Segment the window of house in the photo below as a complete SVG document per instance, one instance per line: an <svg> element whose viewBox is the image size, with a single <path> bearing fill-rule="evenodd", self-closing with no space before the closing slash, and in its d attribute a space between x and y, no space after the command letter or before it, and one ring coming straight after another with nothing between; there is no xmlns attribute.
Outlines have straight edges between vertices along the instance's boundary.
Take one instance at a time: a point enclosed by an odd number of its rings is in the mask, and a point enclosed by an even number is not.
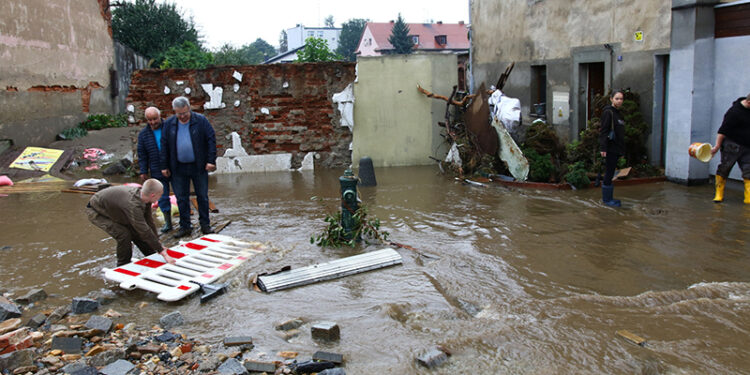
<svg viewBox="0 0 750 375"><path fill-rule="evenodd" d="M530 98L531 107L530 110L532 116L542 117L546 115L546 96L547 98L546 89L546 65L538 65L536 66L531 66Z"/></svg>
<svg viewBox="0 0 750 375"><path fill-rule="evenodd" d="M419 36L417 35L412 35L409 37L411 37L413 44L418 45L419 43Z"/></svg>
<svg viewBox="0 0 750 375"><path fill-rule="evenodd" d="M447 36L445 35L437 35L436 37L435 35L435 40L438 45L446 45L447 43Z"/></svg>
<svg viewBox="0 0 750 375"><path fill-rule="evenodd" d="M324 32L322 31L318 31L318 38L323 38L324 34Z"/></svg>

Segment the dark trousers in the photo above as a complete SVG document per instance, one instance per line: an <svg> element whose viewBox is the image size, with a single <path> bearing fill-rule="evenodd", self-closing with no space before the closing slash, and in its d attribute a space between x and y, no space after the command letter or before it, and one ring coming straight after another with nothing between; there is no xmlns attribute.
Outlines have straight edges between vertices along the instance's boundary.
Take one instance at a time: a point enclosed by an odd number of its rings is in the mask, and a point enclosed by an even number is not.
<svg viewBox="0 0 750 375"><path fill-rule="evenodd" d="M611 152L607 152L605 159L605 172L603 182L603 184L608 186L612 185L612 181L619 157L618 153Z"/></svg>
<svg viewBox="0 0 750 375"><path fill-rule="evenodd" d="M206 227L210 226L208 199L208 172L204 169L199 168L195 163L177 163L177 168L173 172L171 177L172 186L176 197L180 215L180 228L191 229L192 225L190 219L190 184L191 180L195 191L198 205L199 221L201 227Z"/></svg>
<svg viewBox="0 0 750 375"><path fill-rule="evenodd" d="M163 177L157 178L163 185L163 195L159 198L158 203L160 210L166 214L170 213L171 216L171 204L169 196L170 196L169 179ZM166 219L170 216L166 216L165 219Z"/></svg>
<svg viewBox="0 0 750 375"><path fill-rule="evenodd" d="M716 174L727 179L735 163L738 164L742 172L743 179L750 179L750 149L734 142L727 138L725 138L721 146L721 160L719 165L718 165Z"/></svg>
<svg viewBox="0 0 750 375"><path fill-rule="evenodd" d="M96 226L102 229L116 240L117 244L116 252L117 256L117 267L131 262L132 256L132 244L135 243L144 256L148 256L157 252L156 250L150 249L146 243L138 235L131 227L120 224L113 221L108 217L100 214L92 208L87 207L86 211L89 221Z"/></svg>

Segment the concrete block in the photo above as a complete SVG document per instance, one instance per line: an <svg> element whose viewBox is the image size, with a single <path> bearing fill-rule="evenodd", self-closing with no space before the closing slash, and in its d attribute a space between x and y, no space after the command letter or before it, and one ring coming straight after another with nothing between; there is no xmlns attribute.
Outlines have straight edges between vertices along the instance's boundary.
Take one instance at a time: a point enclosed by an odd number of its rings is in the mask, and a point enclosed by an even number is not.
<svg viewBox="0 0 750 375"><path fill-rule="evenodd" d="M291 167L292 154L288 153L282 153L280 154L272 154L258 155L240 156L232 158L218 157L215 164L217 168L215 173L219 174L240 173L262 172L281 171L289 171Z"/></svg>
<svg viewBox="0 0 750 375"><path fill-rule="evenodd" d="M241 362L234 358L229 358L222 364L217 368L218 372L224 374L247 375L248 371Z"/></svg>
<svg viewBox="0 0 750 375"><path fill-rule="evenodd" d="M106 375L125 375L135 368L135 365L125 360L120 359L106 366L100 370L100 373Z"/></svg>
<svg viewBox="0 0 750 375"><path fill-rule="evenodd" d="M276 364L272 362L264 362L249 360L244 363L244 367L250 372L258 372L275 373L276 369Z"/></svg>
<svg viewBox="0 0 750 375"><path fill-rule="evenodd" d="M418 363L428 368L432 368L438 366L444 362L448 359L447 354L437 348L432 348L418 357L416 359Z"/></svg>
<svg viewBox="0 0 750 375"><path fill-rule="evenodd" d="M223 341L224 346L235 346L248 344L252 344L254 342L253 341L252 337L248 336L235 336L233 337L225 337Z"/></svg>
<svg viewBox="0 0 750 375"><path fill-rule="evenodd" d="M96 300L88 298L73 298L71 306L71 312L74 314L81 314L90 313L97 310L100 305Z"/></svg>
<svg viewBox="0 0 750 375"><path fill-rule="evenodd" d="M43 289L37 288L38 289L33 289L26 293L25 295L15 299L16 303L23 304L29 304L46 299L47 295Z"/></svg>
<svg viewBox="0 0 750 375"><path fill-rule="evenodd" d="M337 364L342 364L344 361L343 355L341 354L322 351L318 351L313 354L312 359L318 361L324 361L331 362Z"/></svg>
<svg viewBox="0 0 750 375"><path fill-rule="evenodd" d="M111 319L102 316L92 315L85 324L85 327L92 329L96 329L100 330L104 333L108 333L111 328L113 323Z"/></svg>
<svg viewBox="0 0 750 375"><path fill-rule="evenodd" d="M57 349L61 350L67 354L78 354L82 352L81 348L83 343L82 339L78 337L52 337L51 350Z"/></svg>
<svg viewBox="0 0 750 375"><path fill-rule="evenodd" d="M276 324L275 327L276 330L282 330L286 331L287 330L299 328L300 326L304 324L303 320L299 318L294 318L296 319L292 319L282 322Z"/></svg>
<svg viewBox="0 0 750 375"><path fill-rule="evenodd" d="M160 324L162 328L166 329L170 329L174 327L182 325L184 323L184 319L179 311L176 311L163 316L160 319Z"/></svg>
<svg viewBox="0 0 750 375"><path fill-rule="evenodd" d="M37 328L41 326L46 321L47 317L45 314L41 313L34 315L26 324L29 327L33 328Z"/></svg>
<svg viewBox="0 0 750 375"><path fill-rule="evenodd" d="M0 321L4 321L8 319L21 317L22 313L16 304L1 296L0 297Z"/></svg>
<svg viewBox="0 0 750 375"><path fill-rule="evenodd" d="M331 341L340 339L340 330L338 325L334 322L318 322L311 327L312 339L327 340Z"/></svg>

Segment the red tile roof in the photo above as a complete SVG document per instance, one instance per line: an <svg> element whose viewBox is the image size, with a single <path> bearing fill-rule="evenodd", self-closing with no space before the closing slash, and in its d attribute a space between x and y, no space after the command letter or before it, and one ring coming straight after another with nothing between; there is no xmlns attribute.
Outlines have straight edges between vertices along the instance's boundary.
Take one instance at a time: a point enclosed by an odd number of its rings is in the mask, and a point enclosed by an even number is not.
<svg viewBox="0 0 750 375"><path fill-rule="evenodd" d="M468 26L462 23L457 24L435 23L430 24L414 23L408 23L409 30L409 35L418 35L419 39L419 44L416 49L419 50L467 50L471 47L468 37ZM393 49L393 47L388 41L393 26L392 22L384 23L367 22L366 26L372 34L378 47L378 51ZM447 41L445 45L439 45L434 37L445 34Z"/></svg>

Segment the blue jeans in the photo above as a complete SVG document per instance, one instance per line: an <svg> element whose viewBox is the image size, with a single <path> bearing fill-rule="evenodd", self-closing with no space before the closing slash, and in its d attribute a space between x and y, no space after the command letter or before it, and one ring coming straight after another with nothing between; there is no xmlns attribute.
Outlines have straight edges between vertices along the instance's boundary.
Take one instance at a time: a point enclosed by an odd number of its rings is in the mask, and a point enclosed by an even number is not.
<svg viewBox="0 0 750 375"><path fill-rule="evenodd" d="M177 163L176 171L172 171L172 186L176 197L180 215L180 228L191 229L192 227L190 219L190 182L192 181L198 204L199 222L202 228L210 226L208 200L208 172L204 169L199 168L195 163Z"/></svg>
<svg viewBox="0 0 750 375"><path fill-rule="evenodd" d="M167 215L171 215L170 189L169 184L169 179L162 177L156 178L163 184L163 192L162 196L158 199L158 205L161 211ZM169 217L170 216L165 216L165 219Z"/></svg>

